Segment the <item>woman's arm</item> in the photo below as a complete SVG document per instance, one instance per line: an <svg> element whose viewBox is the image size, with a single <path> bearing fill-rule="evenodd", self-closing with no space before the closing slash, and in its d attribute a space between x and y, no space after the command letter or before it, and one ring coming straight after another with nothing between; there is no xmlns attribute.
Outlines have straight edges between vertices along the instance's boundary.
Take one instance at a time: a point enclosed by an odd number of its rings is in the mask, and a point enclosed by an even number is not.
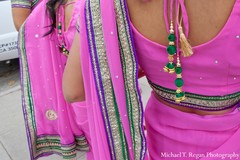
<svg viewBox="0 0 240 160"><path fill-rule="evenodd" d="M80 40L79 35L80 34L76 33L74 39L67 62L64 72L63 77L63 90L64 96L66 100L67 101L71 103L74 102L84 101L85 99L84 86L82 74L80 58Z"/></svg>
<svg viewBox="0 0 240 160"><path fill-rule="evenodd" d="M19 31L19 30L21 26L30 14L31 13L31 9L25 8L12 8L12 12L14 24L17 31Z"/></svg>

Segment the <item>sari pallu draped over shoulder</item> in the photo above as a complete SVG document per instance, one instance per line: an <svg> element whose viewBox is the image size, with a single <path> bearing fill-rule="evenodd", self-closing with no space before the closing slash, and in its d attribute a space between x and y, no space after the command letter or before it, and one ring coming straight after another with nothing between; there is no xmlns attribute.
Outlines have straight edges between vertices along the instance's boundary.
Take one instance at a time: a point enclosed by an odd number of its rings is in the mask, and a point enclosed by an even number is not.
<svg viewBox="0 0 240 160"><path fill-rule="evenodd" d="M88 111L91 141L91 148L94 155L94 160L147 160L146 149L146 141L143 126L143 109L138 84L138 64L129 23L128 13L125 0L88 0L81 1L80 18L80 50L86 100Z"/></svg>
<svg viewBox="0 0 240 160"><path fill-rule="evenodd" d="M62 92L62 79L63 71L65 66L66 58L60 51L57 41L57 36L55 32L46 36L43 36L49 31L51 22L49 17L46 12L46 0L44 0L36 7L21 28L19 34L19 54L21 69L22 101L24 117L27 133L30 153L31 155L31 160L39 159L37 158L53 154L58 154L64 157L62 159L71 160L76 159L76 150L87 151L89 150L88 142L85 137L84 128L86 128L87 122L82 123L83 125L79 127L79 126L74 118L74 111L73 107L65 102ZM78 113L82 110L86 112L85 108L78 108Z"/></svg>

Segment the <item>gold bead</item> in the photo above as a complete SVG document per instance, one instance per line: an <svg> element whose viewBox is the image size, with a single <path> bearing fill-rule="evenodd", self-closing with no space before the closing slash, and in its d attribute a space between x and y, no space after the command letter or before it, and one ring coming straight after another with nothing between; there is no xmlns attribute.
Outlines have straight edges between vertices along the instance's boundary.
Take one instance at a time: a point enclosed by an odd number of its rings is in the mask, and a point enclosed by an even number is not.
<svg viewBox="0 0 240 160"><path fill-rule="evenodd" d="M175 68L171 69L169 69L169 73L171 74L175 73Z"/></svg>
<svg viewBox="0 0 240 160"><path fill-rule="evenodd" d="M181 103L180 102L185 100L186 99L185 94L184 96L179 98L175 98L175 102L177 103Z"/></svg>
<svg viewBox="0 0 240 160"><path fill-rule="evenodd" d="M170 43L169 41L169 45L175 45L175 43L171 41Z"/></svg>
<svg viewBox="0 0 240 160"><path fill-rule="evenodd" d="M176 93L181 93L182 92L182 88L178 88L176 91Z"/></svg>
<svg viewBox="0 0 240 160"><path fill-rule="evenodd" d="M174 57L171 55L169 55L168 58L170 62L173 62L174 61Z"/></svg>
<svg viewBox="0 0 240 160"><path fill-rule="evenodd" d="M166 66L163 68L164 72L169 72L169 70Z"/></svg>
<svg viewBox="0 0 240 160"><path fill-rule="evenodd" d="M176 103L180 103L182 101L179 99L180 98L176 99L175 100Z"/></svg>
<svg viewBox="0 0 240 160"><path fill-rule="evenodd" d="M185 96L184 96L180 98L180 101L184 101L185 100Z"/></svg>
<svg viewBox="0 0 240 160"><path fill-rule="evenodd" d="M182 78L182 75L181 74L177 74L177 78Z"/></svg>

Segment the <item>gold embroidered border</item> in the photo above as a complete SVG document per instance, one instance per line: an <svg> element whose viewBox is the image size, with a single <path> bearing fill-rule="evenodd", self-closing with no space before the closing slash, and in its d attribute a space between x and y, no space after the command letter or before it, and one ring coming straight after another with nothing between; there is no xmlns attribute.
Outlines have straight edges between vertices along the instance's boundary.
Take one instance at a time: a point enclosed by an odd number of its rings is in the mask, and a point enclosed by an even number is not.
<svg viewBox="0 0 240 160"><path fill-rule="evenodd" d="M134 155L135 159L139 159L137 160L143 159L146 151L146 144L145 137L144 133L142 129L143 124L141 123L143 122L141 101L140 96L138 93L138 86L136 86L137 82L136 76L137 65L132 44L129 27L129 23L127 17L127 9L125 5L125 1L123 0L115 0L115 8L117 15L117 21L119 40L120 45L122 48L121 56L122 60L122 62L125 68L124 73L125 85L127 86L126 91L127 96L128 100L129 112L129 119L131 123L131 129L132 137L134 144Z"/></svg>
<svg viewBox="0 0 240 160"><path fill-rule="evenodd" d="M180 103L175 103L174 98L175 100L175 94L174 90L168 89L155 84L149 80L149 84L150 84L154 92L160 97L161 97L166 100L176 104L177 105L184 106L197 109L210 110L222 110L230 107L235 105L236 104L240 101L240 93L238 92L234 94L222 96L208 96L200 95L189 93L185 93L186 99Z"/></svg>
<svg viewBox="0 0 240 160"><path fill-rule="evenodd" d="M86 2L86 9L88 34L90 41L90 46L92 57L92 62L94 67L95 77L97 85L99 91L100 103L104 117L103 117L108 137L110 148L110 152L112 159L123 160L125 156L128 157L128 155L123 155L122 148L126 148L125 136L121 137L122 129L122 125L117 125L120 121L119 115L117 107L115 109L115 104L114 99L115 97L112 85L111 77L109 69L104 40L102 28L101 16L101 12L100 5L98 0L91 0ZM94 51L95 47L96 49L97 59ZM91 29L91 26L93 28L93 32ZM89 11L88 9L92 9ZM97 77L100 76L100 80L99 77ZM124 153L127 154L127 152ZM91 25L92 21L92 26ZM100 69L100 74L99 72Z"/></svg>

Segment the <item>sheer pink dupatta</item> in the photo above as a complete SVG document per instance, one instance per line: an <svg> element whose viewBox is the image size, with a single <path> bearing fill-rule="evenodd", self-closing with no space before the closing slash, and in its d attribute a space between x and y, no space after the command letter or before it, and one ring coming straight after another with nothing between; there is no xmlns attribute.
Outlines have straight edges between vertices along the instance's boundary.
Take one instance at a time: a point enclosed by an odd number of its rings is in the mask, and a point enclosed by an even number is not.
<svg viewBox="0 0 240 160"><path fill-rule="evenodd" d="M147 159L146 154L146 142L143 129L143 111L140 94L139 94L137 78L138 65L136 57L127 15L126 1L122 0L106 0L100 1L92 0L81 1L80 20L80 42L82 70L86 97L86 102L88 113L91 141L91 147L95 160L108 160L112 159L121 160L133 159L138 160L143 160Z"/></svg>
<svg viewBox="0 0 240 160"><path fill-rule="evenodd" d="M57 40L57 36L55 32L49 35L43 36L49 31L51 22L49 17L46 13L46 4L47 0L44 0L35 8L22 27L19 33L19 55L21 66L21 79L23 111L25 121L31 159L34 159L51 154L57 154L62 155L64 159L76 159L76 150L80 150L87 151L89 148L84 133L73 118L73 113L71 106L64 99L62 91L62 76L66 60L66 57L60 52Z"/></svg>

